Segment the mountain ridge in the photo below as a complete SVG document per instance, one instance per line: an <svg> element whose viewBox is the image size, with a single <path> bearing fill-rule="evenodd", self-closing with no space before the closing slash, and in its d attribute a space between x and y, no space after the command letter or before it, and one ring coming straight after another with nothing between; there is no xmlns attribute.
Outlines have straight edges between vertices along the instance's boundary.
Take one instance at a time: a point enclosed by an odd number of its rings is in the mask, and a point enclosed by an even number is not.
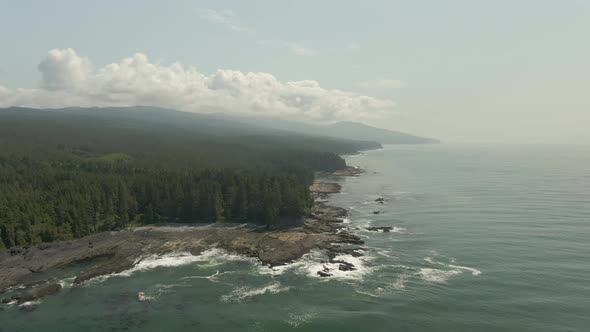
<svg viewBox="0 0 590 332"><path fill-rule="evenodd" d="M102 116L107 115L115 119L139 121L156 125L163 122L169 125L176 126L180 128L189 129L196 124L200 125L198 129L218 134L231 135L233 131L243 134L254 134L260 130L264 130L277 135L284 135L290 133L347 140L368 141L377 142L383 144L429 144L440 143L435 139L422 137L388 129L380 128L357 122L343 121L325 125L263 117L251 117L235 115L224 113L198 113L151 106L128 106L124 107L73 107L40 109L24 107L13 107L1 109L23 112L43 111L57 113L64 113L76 116L100 118Z"/></svg>

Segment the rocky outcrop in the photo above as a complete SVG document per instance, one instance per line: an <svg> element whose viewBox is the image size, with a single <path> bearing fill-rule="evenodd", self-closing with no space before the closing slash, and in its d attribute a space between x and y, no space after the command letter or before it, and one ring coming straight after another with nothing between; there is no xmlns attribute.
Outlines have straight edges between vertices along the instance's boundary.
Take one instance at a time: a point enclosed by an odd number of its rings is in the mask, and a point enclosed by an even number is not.
<svg viewBox="0 0 590 332"><path fill-rule="evenodd" d="M257 226L242 224L234 224L191 226L149 226L114 232L106 232L75 240L60 242L28 248L17 253L7 252L0 254L0 293L11 286L26 283L33 274L57 267L84 262L89 266L78 274L73 284L79 284L101 275L116 273L132 268L141 258L150 255L160 255L173 252L184 251L196 254L211 248L220 248L232 252L258 258L264 264L271 266L282 265L293 261L315 248L326 249L334 257L336 253L344 251L338 244L355 245L364 244L361 238L342 230L342 216L346 214L346 210L319 203L313 209L312 216L304 221L304 227L280 230L267 230ZM56 290L56 286L34 286L27 288L32 293L18 297L27 300L51 294Z"/></svg>
<svg viewBox="0 0 590 332"><path fill-rule="evenodd" d="M355 266L351 263L344 261L339 261L339 270L342 271L352 271L356 270Z"/></svg>
<svg viewBox="0 0 590 332"><path fill-rule="evenodd" d="M16 294L10 297L4 298L0 300L2 303L6 303L16 301L18 305L28 302L35 301L41 298L58 293L62 287L60 284L56 283L43 282L41 284L30 287L26 287L20 291Z"/></svg>
<svg viewBox="0 0 590 332"><path fill-rule="evenodd" d="M333 276L333 274L329 272L331 271L328 267L324 266L322 270L318 271L317 270L317 274L321 277L329 277Z"/></svg>
<svg viewBox="0 0 590 332"><path fill-rule="evenodd" d="M366 172L362 169L358 167L352 166L347 166L345 169L339 170L333 172L332 175L337 176L358 176Z"/></svg>
<svg viewBox="0 0 590 332"><path fill-rule="evenodd" d="M347 217L348 211L346 209L339 207L327 205L322 202L318 202L312 207L311 212L312 216L317 218L326 219L333 218L331 219Z"/></svg>
<svg viewBox="0 0 590 332"><path fill-rule="evenodd" d="M6 266L0 273L0 291L14 285L18 282L29 280L32 275L32 271L27 268L18 266Z"/></svg>
<svg viewBox="0 0 590 332"><path fill-rule="evenodd" d="M334 183L314 182L309 188L310 192L320 194L327 194L336 193L340 192L341 188L340 184Z"/></svg>
<svg viewBox="0 0 590 332"><path fill-rule="evenodd" d="M134 266L134 262L131 257L126 257L120 254L119 255L115 255L103 263L95 265L88 269L84 271L78 276L74 280L74 284L80 284L84 282L92 279L99 276L104 275L121 272L129 269Z"/></svg>
<svg viewBox="0 0 590 332"><path fill-rule="evenodd" d="M386 200L386 199L382 197L378 197L380 198L375 199L375 203L376 202L380 204L385 204Z"/></svg>

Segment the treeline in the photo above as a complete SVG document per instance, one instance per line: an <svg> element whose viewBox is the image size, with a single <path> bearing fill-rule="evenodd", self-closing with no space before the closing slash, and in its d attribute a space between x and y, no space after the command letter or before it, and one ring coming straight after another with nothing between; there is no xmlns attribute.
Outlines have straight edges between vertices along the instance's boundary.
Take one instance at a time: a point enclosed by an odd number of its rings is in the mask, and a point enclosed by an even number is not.
<svg viewBox="0 0 590 332"><path fill-rule="evenodd" d="M11 108L0 110L0 249L81 237L97 232L124 228L130 225L152 223L201 223L246 222L275 227L290 223L306 214L312 204L308 190L315 171L332 171L344 168L346 163L338 154L352 152L359 149L379 147L377 143L329 139L274 131L178 112L133 108L92 110L76 109L45 111L30 109Z"/></svg>
<svg viewBox="0 0 590 332"><path fill-rule="evenodd" d="M196 223L251 222L272 227L279 226L280 221L298 219L310 209L311 201L306 182L293 175L284 173L271 173L231 169L212 169L189 171L171 171L139 168L134 164L118 163L111 164L68 161L64 163L58 161L46 162L32 161L28 159L0 159L0 249L75 238L101 231L120 229L133 224L168 223Z"/></svg>

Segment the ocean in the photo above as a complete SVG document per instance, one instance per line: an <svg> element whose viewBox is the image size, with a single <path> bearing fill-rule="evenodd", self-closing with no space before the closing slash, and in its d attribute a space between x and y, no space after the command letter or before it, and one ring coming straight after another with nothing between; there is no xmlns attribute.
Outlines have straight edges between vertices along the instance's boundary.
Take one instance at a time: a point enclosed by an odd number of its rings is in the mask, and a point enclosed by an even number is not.
<svg viewBox="0 0 590 332"><path fill-rule="evenodd" d="M343 191L328 198L330 203L351 210L345 226L366 241L362 257L340 256L357 267L355 271L338 271L332 278L322 278L316 274L326 264L324 252L315 251L288 266L272 269L261 265L254 259L212 250L198 257L182 253L161 257L148 257L133 269L120 274L98 278L82 286L71 286L76 267L50 272L62 281L65 289L57 295L45 298L30 312L13 305L0 305L0 331L267 331L590 331L590 146L496 145L439 145L394 145L346 157L348 164L362 167L367 173L358 177L334 177L325 180L341 183ZM391 226L391 232L375 232L365 229L372 226ZM138 301L138 292L143 292L144 301Z"/></svg>

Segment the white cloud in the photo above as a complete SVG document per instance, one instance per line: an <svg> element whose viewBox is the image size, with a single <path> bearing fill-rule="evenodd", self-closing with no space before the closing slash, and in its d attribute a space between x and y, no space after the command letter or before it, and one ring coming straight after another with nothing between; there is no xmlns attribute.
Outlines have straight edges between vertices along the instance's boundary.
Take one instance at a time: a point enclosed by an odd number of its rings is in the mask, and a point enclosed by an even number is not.
<svg viewBox="0 0 590 332"><path fill-rule="evenodd" d="M115 63L109 64L95 71L90 70L90 62L76 54L73 49L53 49L39 66L42 76L41 88L34 89L10 89L0 86L0 106L62 107L73 106L118 106L149 105L196 112L221 111L268 116L277 116L302 120L332 121L337 120L362 120L378 118L391 111L395 104L392 100L371 97L352 92L322 88L316 80L282 82L271 74L259 72L243 72L235 70L220 69L209 75L201 73L194 67L187 67L177 63L166 65L150 62L146 55L139 53Z"/></svg>
<svg viewBox="0 0 590 332"><path fill-rule="evenodd" d="M220 24L234 31L243 32L250 31L250 29L242 24L237 17L235 13L231 10L216 10L203 8L199 8L198 11L200 17L205 20L215 23Z"/></svg>
<svg viewBox="0 0 590 332"><path fill-rule="evenodd" d="M377 79L375 80L362 82L357 85L362 88L368 90L395 90L400 89L406 86L406 82L402 80L394 79Z"/></svg>
<svg viewBox="0 0 590 332"><path fill-rule="evenodd" d="M92 67L89 60L85 58L79 57L73 49L69 48L60 50L56 49L49 51L47 57L37 66L42 75L41 86L49 90L55 90L71 88L77 85L86 79L92 70Z"/></svg>

